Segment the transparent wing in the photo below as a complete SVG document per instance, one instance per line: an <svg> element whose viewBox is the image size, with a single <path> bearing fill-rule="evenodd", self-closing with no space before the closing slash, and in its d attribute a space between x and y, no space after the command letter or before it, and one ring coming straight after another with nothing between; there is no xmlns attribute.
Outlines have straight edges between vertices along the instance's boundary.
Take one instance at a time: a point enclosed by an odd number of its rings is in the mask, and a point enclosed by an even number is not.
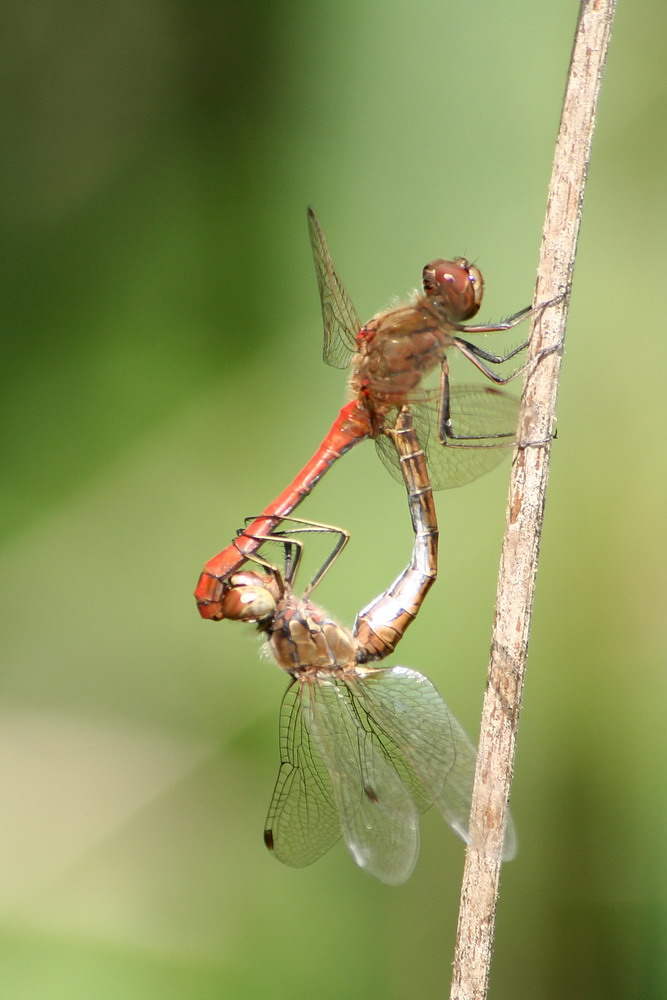
<svg viewBox="0 0 667 1000"><path fill-rule="evenodd" d="M316 271L323 318L324 334L323 356L326 363L333 367L342 369L347 367L353 354L356 350L356 337L361 327L361 323L354 307L334 267L325 237L314 211L308 208L308 223L310 239Z"/></svg>
<svg viewBox="0 0 667 1000"><path fill-rule="evenodd" d="M345 682L330 678L302 684L302 704L306 727L328 769L345 842L356 863L368 872L387 884L400 884L408 878L415 865L419 849L418 810L384 746L377 739L375 728Z"/></svg>
<svg viewBox="0 0 667 1000"><path fill-rule="evenodd" d="M356 695L366 712L390 740L403 762L403 767L411 770L423 788L422 801L435 802L447 822L459 836L469 843L469 817L476 760L476 750L434 686L424 675L401 666L388 669L378 669L355 682ZM515 837L511 819L506 833L503 857L507 860L515 854Z"/></svg>
<svg viewBox="0 0 667 1000"><path fill-rule="evenodd" d="M304 867L314 862L335 844L342 834L328 772L317 749L304 726L300 700L301 685L295 682L287 691L283 699L280 716L280 743L281 763L278 777L266 821L264 838L267 845L281 862L294 867Z"/></svg>
<svg viewBox="0 0 667 1000"><path fill-rule="evenodd" d="M426 456L432 488L436 490L457 487L473 481L488 472L503 460L515 442L519 400L500 390L483 386L464 385L451 387L450 402L452 426L457 438L441 445L439 438L439 394L435 391L425 391L413 394L410 404L415 429ZM393 477L400 482L404 481L394 444L388 436L380 435L376 440L376 448L381 459ZM395 421L395 414L389 413L385 421L390 427Z"/></svg>

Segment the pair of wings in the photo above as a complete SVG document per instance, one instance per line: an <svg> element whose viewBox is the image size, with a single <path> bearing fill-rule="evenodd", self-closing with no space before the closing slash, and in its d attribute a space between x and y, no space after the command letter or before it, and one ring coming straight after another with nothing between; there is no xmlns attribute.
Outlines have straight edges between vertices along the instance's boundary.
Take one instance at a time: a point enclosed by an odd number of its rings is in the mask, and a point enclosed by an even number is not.
<svg viewBox="0 0 667 1000"><path fill-rule="evenodd" d="M432 683L420 673L401 666L390 668L360 669L344 679L330 675L312 680L296 680L286 693L281 710L281 767L266 822L265 841L281 861L293 867L306 867L331 848L342 835L357 865L387 884L400 884L408 878L416 863L419 846L418 815L435 802L452 829L467 842L469 813L477 752ZM514 833L507 830L504 857L514 854Z"/></svg>

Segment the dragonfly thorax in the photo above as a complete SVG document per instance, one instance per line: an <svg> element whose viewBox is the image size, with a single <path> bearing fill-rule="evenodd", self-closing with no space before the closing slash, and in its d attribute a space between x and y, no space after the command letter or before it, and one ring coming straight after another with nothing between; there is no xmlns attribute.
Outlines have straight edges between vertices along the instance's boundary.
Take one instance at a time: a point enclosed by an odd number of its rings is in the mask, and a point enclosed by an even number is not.
<svg viewBox="0 0 667 1000"><path fill-rule="evenodd" d="M321 670L333 670L349 666L355 662L357 645L351 633L346 629L328 619L322 611L307 600L286 601L283 611L275 617L269 641L270 647L276 661L281 668L295 675Z"/></svg>

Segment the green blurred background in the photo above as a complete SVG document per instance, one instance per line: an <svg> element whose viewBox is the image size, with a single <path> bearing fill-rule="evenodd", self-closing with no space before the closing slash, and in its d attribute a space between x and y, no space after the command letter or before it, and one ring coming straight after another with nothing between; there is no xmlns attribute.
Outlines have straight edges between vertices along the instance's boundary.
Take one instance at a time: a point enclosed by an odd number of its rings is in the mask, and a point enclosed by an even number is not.
<svg viewBox="0 0 667 1000"><path fill-rule="evenodd" d="M2 9L2 390L4 461L2 690L0 771L1 999L13 1000L433 998L447 994L464 848L434 813L424 817L421 861L408 885L390 890L360 873L340 845L309 870L284 869L263 849L261 831L278 764L277 721L285 677L259 657L252 629L199 621L191 594L202 564L286 484L317 444L345 396L344 376L321 365L319 308L305 227L305 204L316 205L340 271L364 319L418 283L422 263L436 255L468 254L484 269L488 285L481 320L505 316L531 300L552 151L577 12L576 2L324 2L206 3L130 0L109 4L35 2ZM665 272L665 9L641 0L621 5L602 97L577 264L513 799L521 853L504 871L491 995L514 999L664 997L667 993L667 866L665 862L665 446L664 334L654 308L656 277ZM486 479L438 498L443 534L442 577L396 659L429 674L472 735L479 724L509 465ZM403 495L365 444L334 469L303 508L303 515L344 525L354 534L349 550L319 592L321 602L344 621L394 578L412 544Z"/></svg>

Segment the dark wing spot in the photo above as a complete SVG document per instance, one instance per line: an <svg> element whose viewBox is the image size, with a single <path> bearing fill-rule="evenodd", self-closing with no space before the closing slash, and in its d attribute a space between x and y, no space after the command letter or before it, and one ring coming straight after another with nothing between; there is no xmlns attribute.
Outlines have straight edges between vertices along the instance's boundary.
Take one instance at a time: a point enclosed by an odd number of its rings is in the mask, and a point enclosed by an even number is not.
<svg viewBox="0 0 667 1000"><path fill-rule="evenodd" d="M266 846L269 850L274 850L274 845L273 834L271 829L266 829L264 832L264 842Z"/></svg>

